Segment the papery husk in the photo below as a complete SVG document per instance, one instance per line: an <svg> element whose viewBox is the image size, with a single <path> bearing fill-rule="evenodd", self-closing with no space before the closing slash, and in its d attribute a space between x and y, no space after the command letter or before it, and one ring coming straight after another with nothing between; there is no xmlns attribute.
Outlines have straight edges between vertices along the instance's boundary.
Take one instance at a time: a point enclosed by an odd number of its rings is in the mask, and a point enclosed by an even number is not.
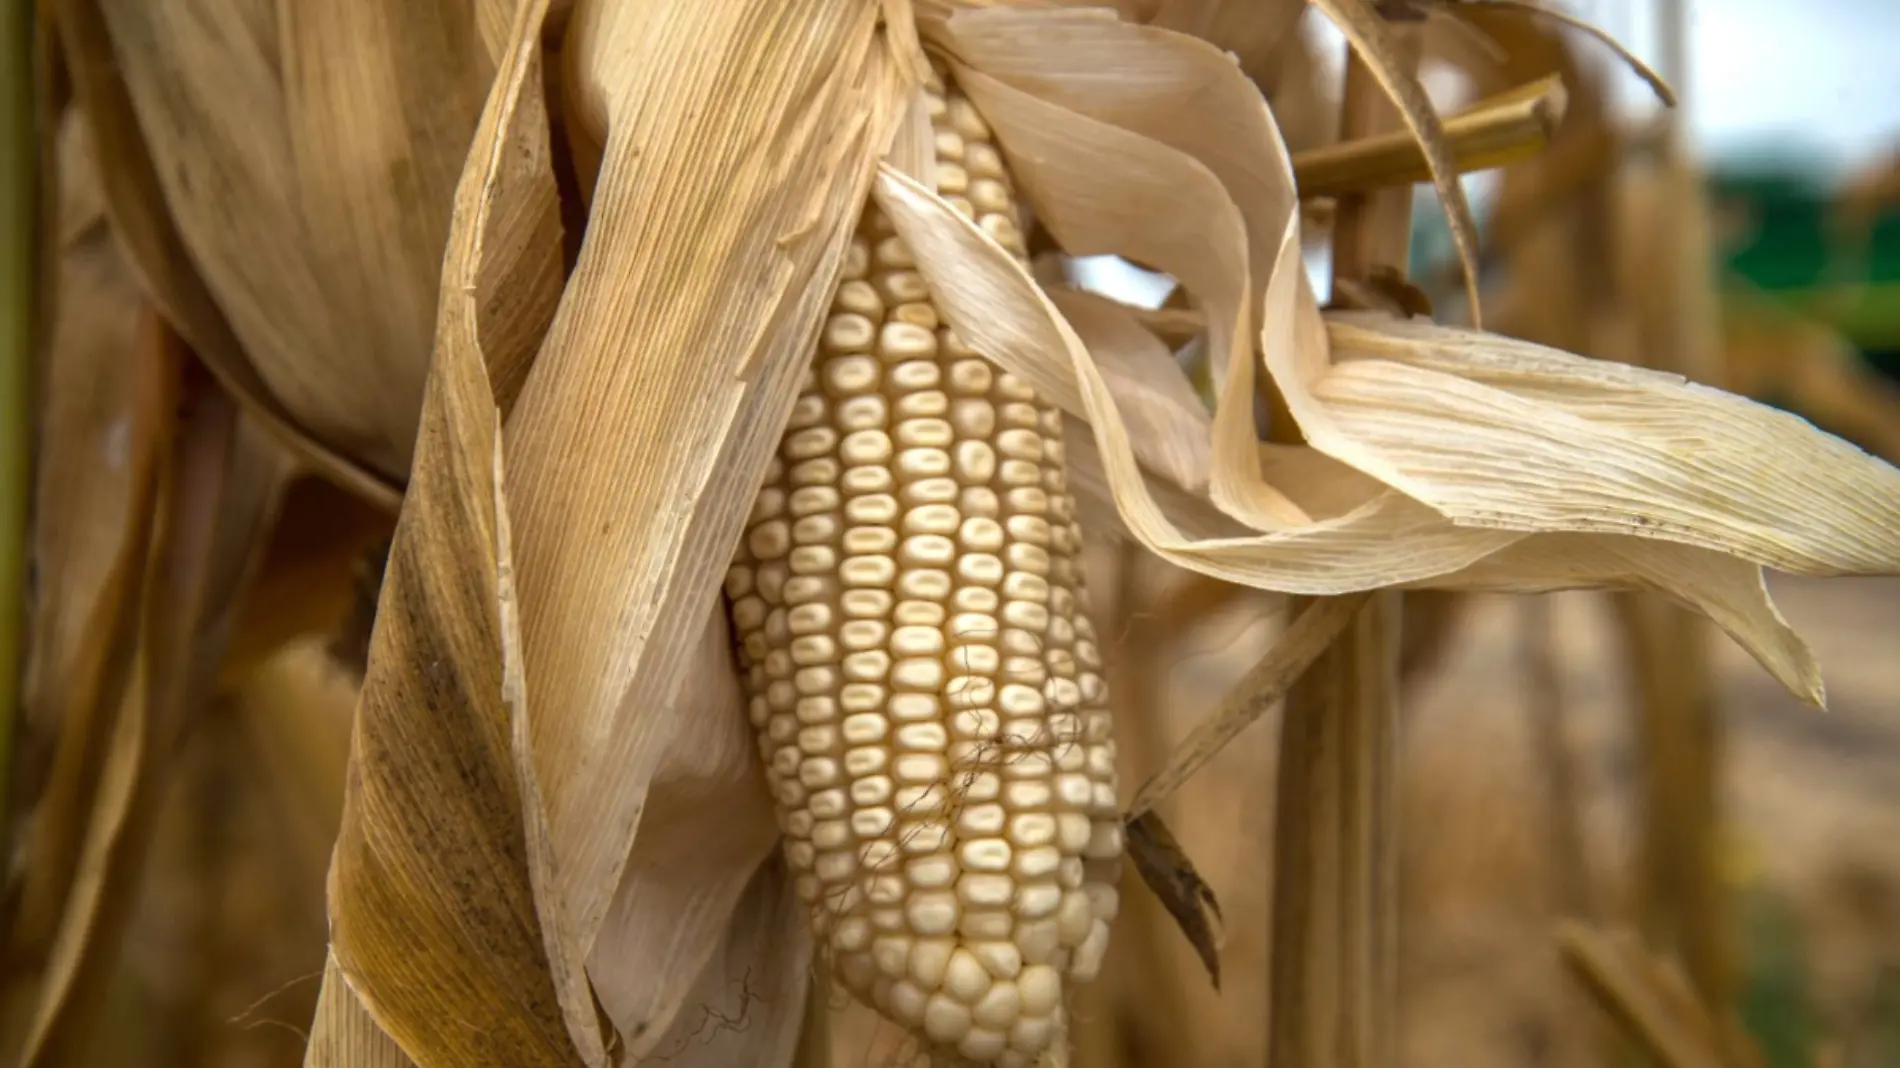
<svg viewBox="0 0 1900 1068"><path fill-rule="evenodd" d="M781 857L774 852L760 866L732 911L732 920L718 949L702 972L689 998L690 1010L679 1014L651 1053L651 1062L675 1068L725 1068L736 1065L789 1065L805 1018L805 999L816 995L809 980L813 951L806 908L793 891L791 878Z"/></svg>
<svg viewBox="0 0 1900 1068"><path fill-rule="evenodd" d="M110 83L80 95L131 176L115 190L115 216L138 219L152 240L135 243L143 271L159 293L174 294L197 343L227 379L260 389L259 407L281 409L293 427L398 486L407 472L428 357L451 194L494 68L486 40L497 5L444 2L388 5L369 0L279 6L266 0L187 0L159 5L133 0L80 0L76 34L90 41L81 69L105 48L129 97L113 103Z"/></svg>
<svg viewBox="0 0 1900 1068"><path fill-rule="evenodd" d="M421 1067L491 1064L567 1066L604 1063L603 1039L590 1017L576 1026L556 990L569 969L550 963L529 872L530 853L517 748L526 709L509 698L508 671L516 671L503 608L508 562L500 425L488 367L518 360L552 311L560 283L536 248L558 247L541 87L540 38L547 0L521 7L456 196L434 358L416 443L416 462L389 558L372 646L357 713L343 817L330 872L331 956L308 1064L398 1064L392 1044ZM516 328L492 334L484 328L498 303L508 308Z"/></svg>
<svg viewBox="0 0 1900 1068"><path fill-rule="evenodd" d="M1050 290L1048 296L1096 361L1111 391L1123 405L1144 468L1187 490L1204 491L1208 485L1212 466L1206 414L1190 381L1182 374L1166 344L1143 325L1130 308L1094 294L1078 291Z"/></svg>
<svg viewBox="0 0 1900 1068"><path fill-rule="evenodd" d="M413 1068L414 1063L378 1024L349 985L345 974L332 953L326 957L319 996L303 1061L304 1068Z"/></svg>
<svg viewBox="0 0 1900 1068"><path fill-rule="evenodd" d="M727 931L733 907L777 839L729 652L718 590L810 357L877 159L884 154L921 78L921 55L905 52L904 4L811 0L775 5L654 0L643 4L577 6L568 41L570 108L604 138L587 239L546 342L506 424L529 742L526 758L535 885L567 1010L574 1029L600 1005L631 1058L651 1054L694 998L693 987ZM799 1018L796 998L768 1008Z"/></svg>
<svg viewBox="0 0 1900 1068"><path fill-rule="evenodd" d="M1625 533L1714 549L1788 572L1819 575L1882 574L1900 562L1900 472L1796 417L1668 373L1589 359L1518 341L1411 321L1344 313L1328 317L1335 361L1312 392L1360 454L1351 461L1462 523L1524 530Z"/></svg>
<svg viewBox="0 0 1900 1068"><path fill-rule="evenodd" d="M1740 402L1653 378L1641 380L1576 359L1528 361L1519 342L1433 328L1405 359L1457 370L1427 402L1393 396L1375 418L1347 404L1368 372L1361 359L1336 361L1298 260L1289 164L1266 111L1226 58L1197 41L1078 13L986 11L960 14L946 25L960 81L982 107L1036 214L1071 254L1121 253L1168 272L1194 292L1206 310L1212 348L1229 352L1221 404L1248 397L1247 417L1214 415L1212 502L1257 533L1241 539L1189 535L1150 493L1112 391L1075 333L1001 250L926 190L886 172L877 189L959 333L1089 424L1120 518L1143 544L1181 566L1262 588L1323 595L1395 584L1555 587L1590 574L1589 584L1653 585L1666 578L1677 595L1720 615L1792 690L1816 700L1812 663L1769 606L1755 570L1700 568L1668 577L1627 563L1629 546L1579 552L1574 542L1491 560L1481 573L1459 574L1533 534L1641 532L1775 566L1824 574L1900 568L1900 534L1879 529L1900 498L1900 478L1837 443ZM1519 436L1582 409L1629 421L1637 442L1612 434L1585 435L1564 458L1577 471L1662 462L1667 470L1646 490L1609 501L1611 490L1577 484L1558 502L1518 489L1508 464L1436 464L1430 490L1389 451L1480 446L1506 426ZM1314 495L1324 462L1266 480L1251 426L1252 360L1245 357L1257 322L1266 365L1314 449L1376 478L1362 494L1304 522L1280 517L1282 506ZM1640 447L1641 429L1665 410L1684 423L1715 416L1775 431L1785 449L1687 457ZM1539 385L1534 398L1487 389L1487 368L1528 362L1563 385ZM1798 517L1770 508L1781 488L1798 479L1805 501L1829 491L1836 498ZM1422 441L1379 432L1379 418L1427 432ZM1173 224L1161 234L1139 222L1164 203ZM1119 77L1111 87L1092 77L1112 58ZM1361 346L1370 327L1361 319L1341 327ZM1388 321L1375 328L1386 336L1425 329ZM1494 504L1481 515L1457 511L1461 499ZM1671 495L1693 488L1707 515ZM1525 515L1511 507L1522 491Z"/></svg>

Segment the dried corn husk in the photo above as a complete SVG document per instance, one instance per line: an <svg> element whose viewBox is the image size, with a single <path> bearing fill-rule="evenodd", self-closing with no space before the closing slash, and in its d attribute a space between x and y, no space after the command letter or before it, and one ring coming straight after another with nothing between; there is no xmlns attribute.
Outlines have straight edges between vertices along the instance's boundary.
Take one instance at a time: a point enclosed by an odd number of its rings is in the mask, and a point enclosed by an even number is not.
<svg viewBox="0 0 1900 1068"><path fill-rule="evenodd" d="M1311 493L1302 479L1263 488L1247 433L1222 436L1223 411L1213 416L1214 451L1211 500L1232 518L1265 533L1242 539L1191 538L1157 507L1141 476L1114 398L1074 334L984 238L922 193L887 175L879 191L919 233L905 232L959 329L1061 402L1090 421L1120 513L1137 538L1175 562L1240 582L1307 593L1332 593L1392 582L1460 586L1460 572L1532 534L1629 532L1791 570L1836 574L1893 568L1900 485L1891 469L1764 409L1668 380L1632 375L1485 335L1347 317L1325 334L1294 255L1285 154L1263 109L1210 106L1208 93L1239 102L1247 88L1216 52L1180 38L1078 14L990 11L961 14L948 24L972 94L983 103L1038 215L1072 253L1117 252L1170 271L1206 306L1214 352L1229 352L1221 398L1251 398L1250 333L1223 326L1260 321L1265 362L1314 448L1406 494L1374 489L1341 509L1304 523L1284 514L1283 503ZM1639 489L1578 488L1545 512L1505 463L1443 465L1444 450L1484 450L1498 432L1522 436L1585 407L1617 429L1586 451L1568 452L1565 462L1623 486L1627 471L1661 463L1665 472ZM1675 578L1679 593L1705 607L1750 604L1744 641L1792 688L1816 699L1811 670L1750 576L1711 566ZM1445 372L1424 411L1397 386L1415 372L1379 366L1379 420L1408 424L1408 448L1436 451L1432 488L1411 481L1378 432L1350 409L1366 366L1329 350L1340 340ZM1627 549L1603 557L1589 537L1490 562L1480 577L1539 589L1590 574L1598 581L1653 583L1655 569L1626 567ZM1659 426L1644 448L1639 433L1665 408L1686 424L1717 418L1731 434L1772 433L1789 448L1682 456ZM1771 499L1800 479L1826 488L1826 501L1793 518ZM1176 248L1131 224L1131 216L1165 202L1175 209ZM1105 90L1087 77L1110 63L1138 75ZM1526 506L1481 512L1460 502L1493 494ZM1054 41L1028 70L1025 40ZM1120 171L1091 154L1114 138ZM1522 391L1497 389L1504 378L1524 378ZM1010 311L973 321L980 305ZM1089 126L1092 116L1115 120L1113 129ZM987 62L1007 77L976 74ZM1199 129L1180 115L1210 116ZM1050 355L1066 353L1072 377Z"/></svg>
<svg viewBox="0 0 1900 1068"><path fill-rule="evenodd" d="M774 835L720 621L709 631L707 617L812 347L876 158L886 150L919 76L921 57L903 52L908 23L881 21L879 4L801 0L774 13L798 34L765 32L751 4L584 5L576 9L568 46L580 81L578 106L605 134L586 246L507 429L533 769L545 807L547 841L535 882L544 907L563 913L555 930L634 1056L658 1048ZM685 68L671 60L682 53L709 57ZM569 1011L594 1011L578 991Z"/></svg>
<svg viewBox="0 0 1900 1068"><path fill-rule="evenodd" d="M603 1063L607 1047L595 1005L635 1056L670 1046L703 1022L685 1012L724 938L730 973L774 971L791 991L805 959L752 927L755 907L728 921L774 839L713 593L801 369L791 354L809 346L874 159L888 142L915 67L891 50L874 5L807 1L783 13L810 32L760 38L751 5L652 4L577 8L568 49L587 84L573 110L598 119L605 146L587 245L550 331L517 305L518 267L559 244L537 59L545 3L519 14L461 191L424 441L383 604L417 603L432 568L449 565L466 576L467 611L381 627L366 682L355 788L334 878L337 964L323 1019L353 1030L367 1055L387 1052L347 1003L353 992L418 1064L471 1063L483 1047L451 1022L507 1003L514 1063ZM500 869L519 932L502 950L413 932L415 922L455 923L454 857L437 856L380 813L418 806L476 831L523 866ZM450 705L476 712L443 739L489 768L475 800L522 810L524 819L469 819L466 784L418 780L395 765L404 724L445 718L400 703L410 673L446 659L466 671L497 672L506 657L507 675L475 676ZM496 340L542 348L507 427L513 502L500 503L491 386L480 378L508 359ZM373 856L417 857L419 888L378 873ZM725 455L731 427L749 432L734 444L759 455L751 475ZM689 52L717 57L682 80L666 58ZM756 1020L738 1043L775 1042L789 1031ZM594 404L619 413L629 432L603 436ZM681 122L680 104L706 104L720 122ZM783 896L782 880L762 880L751 901ZM443 1013L442 990L456 989L468 1010ZM670 543L692 551L688 561L651 551ZM461 974L462 982L414 982L418 974ZM505 534L513 522L519 572Z"/></svg>
<svg viewBox="0 0 1900 1068"><path fill-rule="evenodd" d="M521 723L505 701L503 577L508 564L498 414L487 368L519 357L483 332L485 310L505 291L517 320L545 322L556 291L535 248L559 241L536 206L552 202L538 48L545 1L521 9L458 194L435 357L416 449L418 458L392 548L355 728L349 785L331 876L332 959L306 1064L399 1064L404 1053L420 1065L492 1063L566 1065L577 1061L576 1041L595 1063L602 1057L597 1028L570 1029L549 963L531 883L516 747ZM505 339L530 344L520 333L502 332Z"/></svg>

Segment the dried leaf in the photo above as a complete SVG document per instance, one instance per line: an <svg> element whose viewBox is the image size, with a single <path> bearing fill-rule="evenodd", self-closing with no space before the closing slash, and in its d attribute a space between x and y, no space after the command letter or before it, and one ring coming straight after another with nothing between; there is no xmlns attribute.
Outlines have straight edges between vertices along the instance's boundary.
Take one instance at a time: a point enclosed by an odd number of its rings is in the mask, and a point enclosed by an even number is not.
<svg viewBox="0 0 1900 1068"><path fill-rule="evenodd" d="M1124 522L1147 547L1178 565L1241 584L1285 591L1331 593L1423 578L1461 569L1520 537L1506 532L1460 531L1428 508L1393 492L1367 500L1348 513L1245 537L1221 537L1232 521L1162 508L1138 465L1136 452L1109 387L1080 341L1023 269L1003 250L940 198L888 170L879 177L878 200L910 247L945 314L966 341L1091 425L1095 449L1071 449L1071 462L1081 483L1093 476L1089 466L1098 465ZM1030 105L978 77L961 83L985 104L985 114L1007 150L1014 135L1039 144L1045 154L1033 169L1016 170L1025 187L1041 182L1052 203L1102 174L1136 175L1166 150L1149 142L1141 154L1097 158L1087 137L1066 137L1064 131L1085 129L1089 120L1063 111L1019 125ZM1182 172L1156 169L1154 184L1177 192L1183 188ZM1096 200L1070 199L1069 204L1095 204L1106 214L1117 209ZM1195 255L1191 242L1172 255ZM1216 464L1221 463L1222 443L1215 439ZM1258 458L1258 445L1248 444L1247 455Z"/></svg>
<svg viewBox="0 0 1900 1068"><path fill-rule="evenodd" d="M1703 613L1730 635L1794 696L1816 707L1824 705L1824 691L1819 671L1807 646L1791 628L1769 598L1760 568L1736 557L1684 545L1622 537L1556 534L1528 537L1465 570L1432 582L1451 588L1531 593L1594 587L1632 587L1660 592Z"/></svg>
<svg viewBox="0 0 1900 1068"><path fill-rule="evenodd" d="M163 362L134 358L145 305L134 274L106 224L84 124L68 120L58 140L62 181L59 216L48 236L56 242L50 321L45 324L46 343L37 368L36 467L30 552L36 577L22 713L36 729L54 729L60 710L48 688L60 691L84 674L71 674L73 659L90 634L86 619L105 589L122 546L150 510L138 501L139 486L150 482L155 447L170 415L154 386Z"/></svg>
<svg viewBox="0 0 1900 1068"><path fill-rule="evenodd" d="M342 999L350 991L405 1053L421 1066L495 1064L568 1066L605 1060L592 1018L575 1028L557 993L532 888L514 737L522 711L504 700L502 586L506 564L499 421L478 334L493 297L480 289L506 275L484 270L492 262L522 262L513 243L548 236L512 226L522 200L551 179L541 97L540 33L546 1L522 5L457 193L434 360L416 444L416 462L388 563L375 634L358 710L349 786L331 873L330 908L334 959L324 998L340 1010L322 1022L341 1027L358 1020ZM341 1036L315 1035L312 1041L357 1042L341 1059L388 1057L383 1040L359 1027Z"/></svg>
<svg viewBox="0 0 1900 1068"><path fill-rule="evenodd" d="M1286 54L1299 46L1299 21L1306 8L1305 0L1168 0L1151 24L1200 36L1223 51L1232 53L1248 77L1271 92L1286 67ZM1173 9L1184 9L1183 14L1198 8L1200 13L1198 26L1172 15Z"/></svg>
<svg viewBox="0 0 1900 1068"><path fill-rule="evenodd" d="M1169 912L1201 960L1216 990L1220 983L1219 948L1222 916L1217 899L1158 815L1152 811L1130 816L1126 822L1126 850L1142 879Z"/></svg>
<svg viewBox="0 0 1900 1068"><path fill-rule="evenodd" d="M1126 307L1092 294L1070 291L1050 291L1049 297L1098 363L1108 387L1127 414L1132 440L1141 443L1140 457L1145 468L1186 489L1200 491L1208 485L1211 467L1208 414L1167 347Z"/></svg>
<svg viewBox="0 0 1900 1068"><path fill-rule="evenodd" d="M1482 7L1519 12L1529 19L1547 19L1586 36L1608 49L1649 87L1663 106L1674 109L1678 99L1673 89L1663 77L1613 36L1588 21L1557 8L1524 0L1463 0L1445 4L1441 10L1456 16L1462 16L1472 7Z"/></svg>
<svg viewBox="0 0 1900 1068"><path fill-rule="evenodd" d="M304 1068L413 1068L414 1064L379 1026L348 985L347 978L332 954L326 958L321 991L303 1061Z"/></svg>
<svg viewBox="0 0 1900 1068"><path fill-rule="evenodd" d="M705 623L810 355L872 172L909 107L915 58L892 54L906 34L879 29L884 6L845 0L805 0L774 6L656 0L638 5L579 5L566 43L575 110L592 115L606 139L585 243L550 332L506 425L532 769L535 881L556 958L580 963L631 1057L647 1055L682 1011L725 926L717 902L737 899L773 838L770 811L749 788L694 807L690 799L758 774L756 753L724 742L747 725L728 652L717 673ZM667 865L688 825L658 822L690 818L732 844ZM619 946L672 946L660 966L620 954ZM565 987L571 1023L581 1005Z"/></svg>
<svg viewBox="0 0 1900 1068"><path fill-rule="evenodd" d="M1661 372L1587 359L1524 342L1376 315L1340 314L1329 319L1335 363L1311 390L1348 446L1343 457L1462 524L1534 531L1630 534L1712 549L1785 571L1822 575L1886 573L1900 563L1900 472L1791 415Z"/></svg>
<svg viewBox="0 0 1900 1068"><path fill-rule="evenodd" d="M271 436L322 473L363 496L393 508L399 494L389 478L351 460L301 427L255 369L194 261L193 253L170 213L153 155L144 134L99 0L65 0L56 19L79 102L92 129L111 220L152 297L224 387ZM147 62L164 62L164 56L148 56ZM239 39L252 39L255 35L241 33Z"/></svg>
<svg viewBox="0 0 1900 1068"><path fill-rule="evenodd" d="M100 1004L99 990L110 981L168 777L166 762L192 715L208 699L228 637L234 604L253 565L282 483L283 465L261 436L241 431L236 405L215 390L190 404L166 473L139 616L138 656L101 771L77 873L60 922L21 1063L26 1068L75 1062L92 1036L91 1011Z"/></svg>
<svg viewBox="0 0 1900 1068"><path fill-rule="evenodd" d="M55 735L34 809L35 830L26 847L26 870L12 940L16 952L37 956L52 941L66 907L118 720L124 707L139 635L140 592L151 551L155 507L173 432L178 366L162 343L162 326L134 291L129 278L110 281L117 254L104 230L94 230L66 252L48 363L33 544L41 591L33 616L26 710L30 723Z"/></svg>
<svg viewBox="0 0 1900 1068"><path fill-rule="evenodd" d="M348 0L319 7L254 0L189 0L163 5L101 0L101 9L170 213L194 261L269 393L318 438L398 483L406 473L426 369L452 192L493 68L471 3L453 0L391 6L371 0Z"/></svg>
<svg viewBox="0 0 1900 1068"><path fill-rule="evenodd" d="M371 0L340 0L320 5L279 4L277 11L287 157L302 224L298 259L313 269L324 306L303 335L282 338L283 359L325 372L308 390L337 397L310 404L312 426L329 425L331 405L351 405L353 418L369 421L368 455L398 478L406 472L436 320L436 296L450 224L450 207L475 125L495 73L476 7L467 0L430 0L394 5ZM265 343L244 327L245 317L234 310L253 357L273 384L277 338ZM258 292L273 312L305 282L292 276L281 293ZM275 185L277 161L260 161L261 179ZM325 351L314 346L344 337L346 351ZM281 396L298 397L304 388L277 386Z"/></svg>
<svg viewBox="0 0 1900 1068"><path fill-rule="evenodd" d="M1344 34L1355 53L1394 104L1425 155L1437 195L1443 207L1464 273L1470 319L1474 327L1481 326L1477 228L1442 124L1415 73L1397 59L1395 45L1384 22L1368 0L1311 0Z"/></svg>
<svg viewBox="0 0 1900 1068"><path fill-rule="evenodd" d="M1141 818L1170 795L1252 723L1278 702L1363 607L1368 593L1318 600L1302 611L1256 665L1231 687L1217 708L1208 713L1171 755L1166 766L1142 785L1129 809L1129 819Z"/></svg>
<svg viewBox="0 0 1900 1068"><path fill-rule="evenodd" d="M1658 586L1718 616L1797 694L1814 699L1813 665L1773 611L1753 574L1701 565L1675 576L1632 564L1628 545L1531 547L1469 574L1466 569L1522 541L1525 530L1631 530L1585 519L1513 526L1499 507L1483 526L1446 516L1389 487L1403 482L1395 467L1342 425L1324 394L1331 374L1354 375L1353 360L1334 361L1326 327L1307 287L1289 217L1259 222L1261 195L1230 198L1203 191L1205 176L1247 166L1291 182L1267 115L1257 107L1168 111L1168 102L1219 97L1206 83L1240 79L1230 64L1197 56L1192 48L1137 50L1131 38L1159 32L1065 16L994 12L955 19L959 54L976 66L990 61L977 30L1015 18L1016 38L1050 42L1034 73L1005 67L1043 94L1093 69L1067 52L1075 39L1123 34L1128 55L1142 55L1141 102L1116 114L1118 121L1156 123L1181 115L1218 114L1217 124L1235 124L1214 148L1184 120L1166 137L1116 142L1114 162L1095 154L1110 141L1080 116L969 70L965 76L1043 222L1071 252L1128 254L1181 280L1206 309L1212 335L1230 318L1234 278L1243 272L1227 236L1245 227L1279 236L1271 265L1253 272L1264 281L1260 343L1265 361L1311 445L1375 478L1343 479L1315 454L1271 470L1249 427L1223 438L1215 414L1214 486L1226 479L1233 492L1213 501L1260 535L1238 537L1204 506L1159 489L1169 507L1158 508L1155 481L1144 481L1113 397L1084 347L995 248L932 198L886 183L900 227L958 331L998 362L1032 381L1054 381L1048 395L1062 402L1075 374L1093 442L1070 449L1081 490L1100 471L1123 522L1147 546L1182 566L1261 588L1333 593L1380 584L1449 586L1504 579L1526 588L1551 588L1591 574L1587 584ZM1851 557L1864 567L1888 567L1867 518L1882 515L1883 477L1857 462L1833 488L1855 496L1865 514L1842 529L1846 544L1823 552L1824 524L1800 538L1807 552ZM1262 480L1313 521L1274 524L1233 505ZM1251 360L1230 360L1220 399L1252 397ZM1169 204L1172 244L1138 225L1148 203ZM1571 515L1588 518L1600 502L1583 495L1570 501ZM1101 92L1087 106L1108 115L1116 93ZM1201 171L1168 145L1188 145L1207 166ZM1249 176L1240 188L1272 191L1276 183ZM1507 462L1473 465L1491 479ZM1360 566L1387 576L1363 585ZM1257 205L1244 224L1235 203ZM1101 174L1114 174L1119 189L1104 190ZM1173 64L1185 70L1165 76L1154 71ZM1810 437L1804 449L1833 450ZM1080 52L1099 59L1106 44Z"/></svg>

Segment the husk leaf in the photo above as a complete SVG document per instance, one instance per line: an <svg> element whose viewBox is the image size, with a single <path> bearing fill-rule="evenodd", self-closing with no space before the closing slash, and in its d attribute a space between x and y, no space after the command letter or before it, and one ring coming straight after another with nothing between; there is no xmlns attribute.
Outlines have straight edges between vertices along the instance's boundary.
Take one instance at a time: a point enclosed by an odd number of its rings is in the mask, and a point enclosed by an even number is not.
<svg viewBox="0 0 1900 1068"><path fill-rule="evenodd" d="M652 1062L674 1068L723 1068L739 1064L790 1065L811 988L812 947L806 910L792 890L791 879L781 858L774 852L759 867L731 915L731 922L716 953L701 974L689 1000L691 1010L679 1014L652 1054Z"/></svg>
<svg viewBox="0 0 1900 1068"><path fill-rule="evenodd" d="M1581 550L1576 541L1492 560L1481 576L1463 571L1533 534L1633 530L1578 486L1564 506L1512 518L1509 482L1490 469L1433 470L1434 478L1491 480L1496 507L1481 527L1391 488L1412 485L1359 424L1364 414L1334 408L1327 392L1331 375L1354 381L1356 360L1333 359L1326 326L1305 284L1292 218L1290 166L1263 107L1209 109L1204 101L1240 97L1206 85L1240 78L1230 63L1183 46L1138 52L1137 36L1163 32L1056 13L998 12L961 14L949 24L963 82L982 107L1037 214L1071 254L1123 253L1180 279L1205 307L1213 349L1221 350L1222 325L1258 309L1264 360L1312 447L1374 478L1344 481L1316 454L1268 473L1250 427L1222 436L1220 407L1214 419L1213 484L1231 487L1213 503L1266 536L1222 537L1206 509L1160 508L1137 464L1115 396L1078 337L999 250L930 194L887 174L879 190L960 334L1067 406L1074 376L1096 447L1071 449L1081 486L1099 469L1124 523L1144 544L1183 566L1241 583L1294 592L1329 594L1387 584L1450 586L1505 580L1529 590L1590 578L1585 584L1657 585L1719 617L1799 696L1816 698L1812 664L1769 605L1754 572L1701 566L1676 575L1631 563L1628 547ZM1772 489L1793 476L1847 495L1855 504L1810 520L1766 516L1737 489L1719 505L1745 513L1697 517L1693 542L1750 560L1825 572L1892 569L1900 559L1877 529L1893 499L1888 473L1856 459L1838 472L1815 465L1852 456L1811 431L1790 431L1804 443L1776 455L1705 455L1650 490L1656 498L1624 509L1676 515L1686 506L1660 494L1713 464L1733 473L1791 456L1796 464L1760 481ZM1438 430L1446 442L1467 431L1485 441L1487 420L1504 420L1528 434L1547 414L1497 400L1480 413L1469 405ZM1143 54L1132 89L1086 93L1091 74L1118 35L1126 55ZM1235 504L1263 481L1314 520L1274 526ZM1270 263L1254 268L1260 303L1234 308L1235 277L1246 281L1232 235L1243 233L1255 252L1278 240ZM1667 408L1684 424L1708 415L1705 393L1659 388L1639 421L1652 422ZM1567 457L1581 467L1636 462L1629 442L1598 434L1579 443L1599 451ZM1572 360L1545 372L1565 377L1565 388L1609 402L1594 364ZM1252 395L1251 359L1228 364L1220 402ZM1050 42L1031 72L1016 57L1021 50L988 29L1008 23L1012 39ZM1134 217L1168 203L1177 240L1143 231ZM1506 353L1517 343L1482 335L1441 331L1433 339ZM1056 95L1113 122L1136 139L1106 137L1089 117L1049 102ZM996 68L1035 88L1025 92L984 73L994 47ZM1435 358L1475 368L1485 361L1434 346ZM1195 132L1181 115L1208 115L1221 137ZM1290 206L1260 237L1258 218L1277 201ZM1213 173L1244 196L1218 196L1205 181ZM1751 418L1766 418L1744 402L1723 400Z"/></svg>
<svg viewBox="0 0 1900 1068"><path fill-rule="evenodd" d="M1719 551L1781 570L1820 575L1886 573L1900 561L1900 472L1797 417L1667 373L1574 356L1527 342L1376 315L1340 314L1328 318L1335 363L1312 391L1339 428L1368 459L1357 465L1461 523L1524 530L1614 533L1669 540Z"/></svg>
<svg viewBox="0 0 1900 1068"><path fill-rule="evenodd" d="M333 967L327 974L323 1012L311 1044L340 1049L336 1064L387 1063L394 1055L349 1002L357 998L382 1030L419 1066L496 1064L567 1066L604 1061L601 1038L591 1020L572 1030L547 955L531 882L515 741L522 709L505 700L503 586L507 557L498 413L484 360L484 311L496 301L495 287L519 284L520 315L545 318L555 292L498 267L537 263L518 246L559 236L516 223L547 217L533 206L552 192L541 90L540 33L546 1L522 4L456 196L433 365L424 399L414 470L386 570L375 633L357 712L348 791L329 880Z"/></svg>
<svg viewBox="0 0 1900 1068"><path fill-rule="evenodd" d="M413 1063L381 1028L349 986L347 978L333 955L327 955L320 993L303 1062L304 1068L413 1068Z"/></svg>
<svg viewBox="0 0 1900 1068"><path fill-rule="evenodd" d="M1197 395L1164 342L1147 329L1128 307L1096 295L1078 291L1049 290L1048 296L1096 361L1109 388L1125 412L1133 441L1141 444L1139 455L1144 467L1182 488L1199 491L1209 485L1211 462L1207 415Z"/></svg>
<svg viewBox="0 0 1900 1068"><path fill-rule="evenodd" d="M146 510L135 503L135 487L150 478L153 434L159 424L153 396L140 397L138 386L159 369L150 362L137 365L143 376L119 372L134 350L145 306L137 281L105 219L85 125L69 112L57 139L61 185L57 215L45 232L52 256L51 303L33 376L36 468L29 548L40 592L30 605L29 650L24 669L22 712L31 730L55 729L60 714L44 691L67 669L88 635L86 616L103 591L119 548Z"/></svg>
<svg viewBox="0 0 1900 1068"><path fill-rule="evenodd" d="M567 45L575 110L598 124L605 140L585 243L552 327L508 422L511 508L525 678L535 886L555 958L584 965L589 986L633 1058L662 1042L726 931L728 915L775 839L741 702L719 611L718 588L793 402L872 174L910 103L917 57L894 54L908 32L880 25L904 8L849 0L804 0L776 5L650 0L641 4L577 6Z"/></svg>

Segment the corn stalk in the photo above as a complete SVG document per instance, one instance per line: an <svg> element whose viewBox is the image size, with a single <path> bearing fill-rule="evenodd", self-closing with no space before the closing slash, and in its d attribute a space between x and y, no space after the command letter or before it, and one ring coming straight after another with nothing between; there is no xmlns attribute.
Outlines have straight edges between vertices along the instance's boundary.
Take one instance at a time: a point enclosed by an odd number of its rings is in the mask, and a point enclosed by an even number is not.
<svg viewBox="0 0 1900 1068"><path fill-rule="evenodd" d="M1288 694L1282 723L1276 805L1272 904L1269 1063L1307 1068L1390 1064L1396 1009L1397 833L1396 774L1399 594L1378 592ZM1335 280L1369 280L1378 269L1403 273L1409 254L1411 186L1398 186L1341 198L1333 244ZM1348 140L1378 136L1399 127L1399 113L1381 92L1364 60L1349 57L1342 106L1342 137ZM1401 61L1416 66L1418 41L1398 34Z"/></svg>

